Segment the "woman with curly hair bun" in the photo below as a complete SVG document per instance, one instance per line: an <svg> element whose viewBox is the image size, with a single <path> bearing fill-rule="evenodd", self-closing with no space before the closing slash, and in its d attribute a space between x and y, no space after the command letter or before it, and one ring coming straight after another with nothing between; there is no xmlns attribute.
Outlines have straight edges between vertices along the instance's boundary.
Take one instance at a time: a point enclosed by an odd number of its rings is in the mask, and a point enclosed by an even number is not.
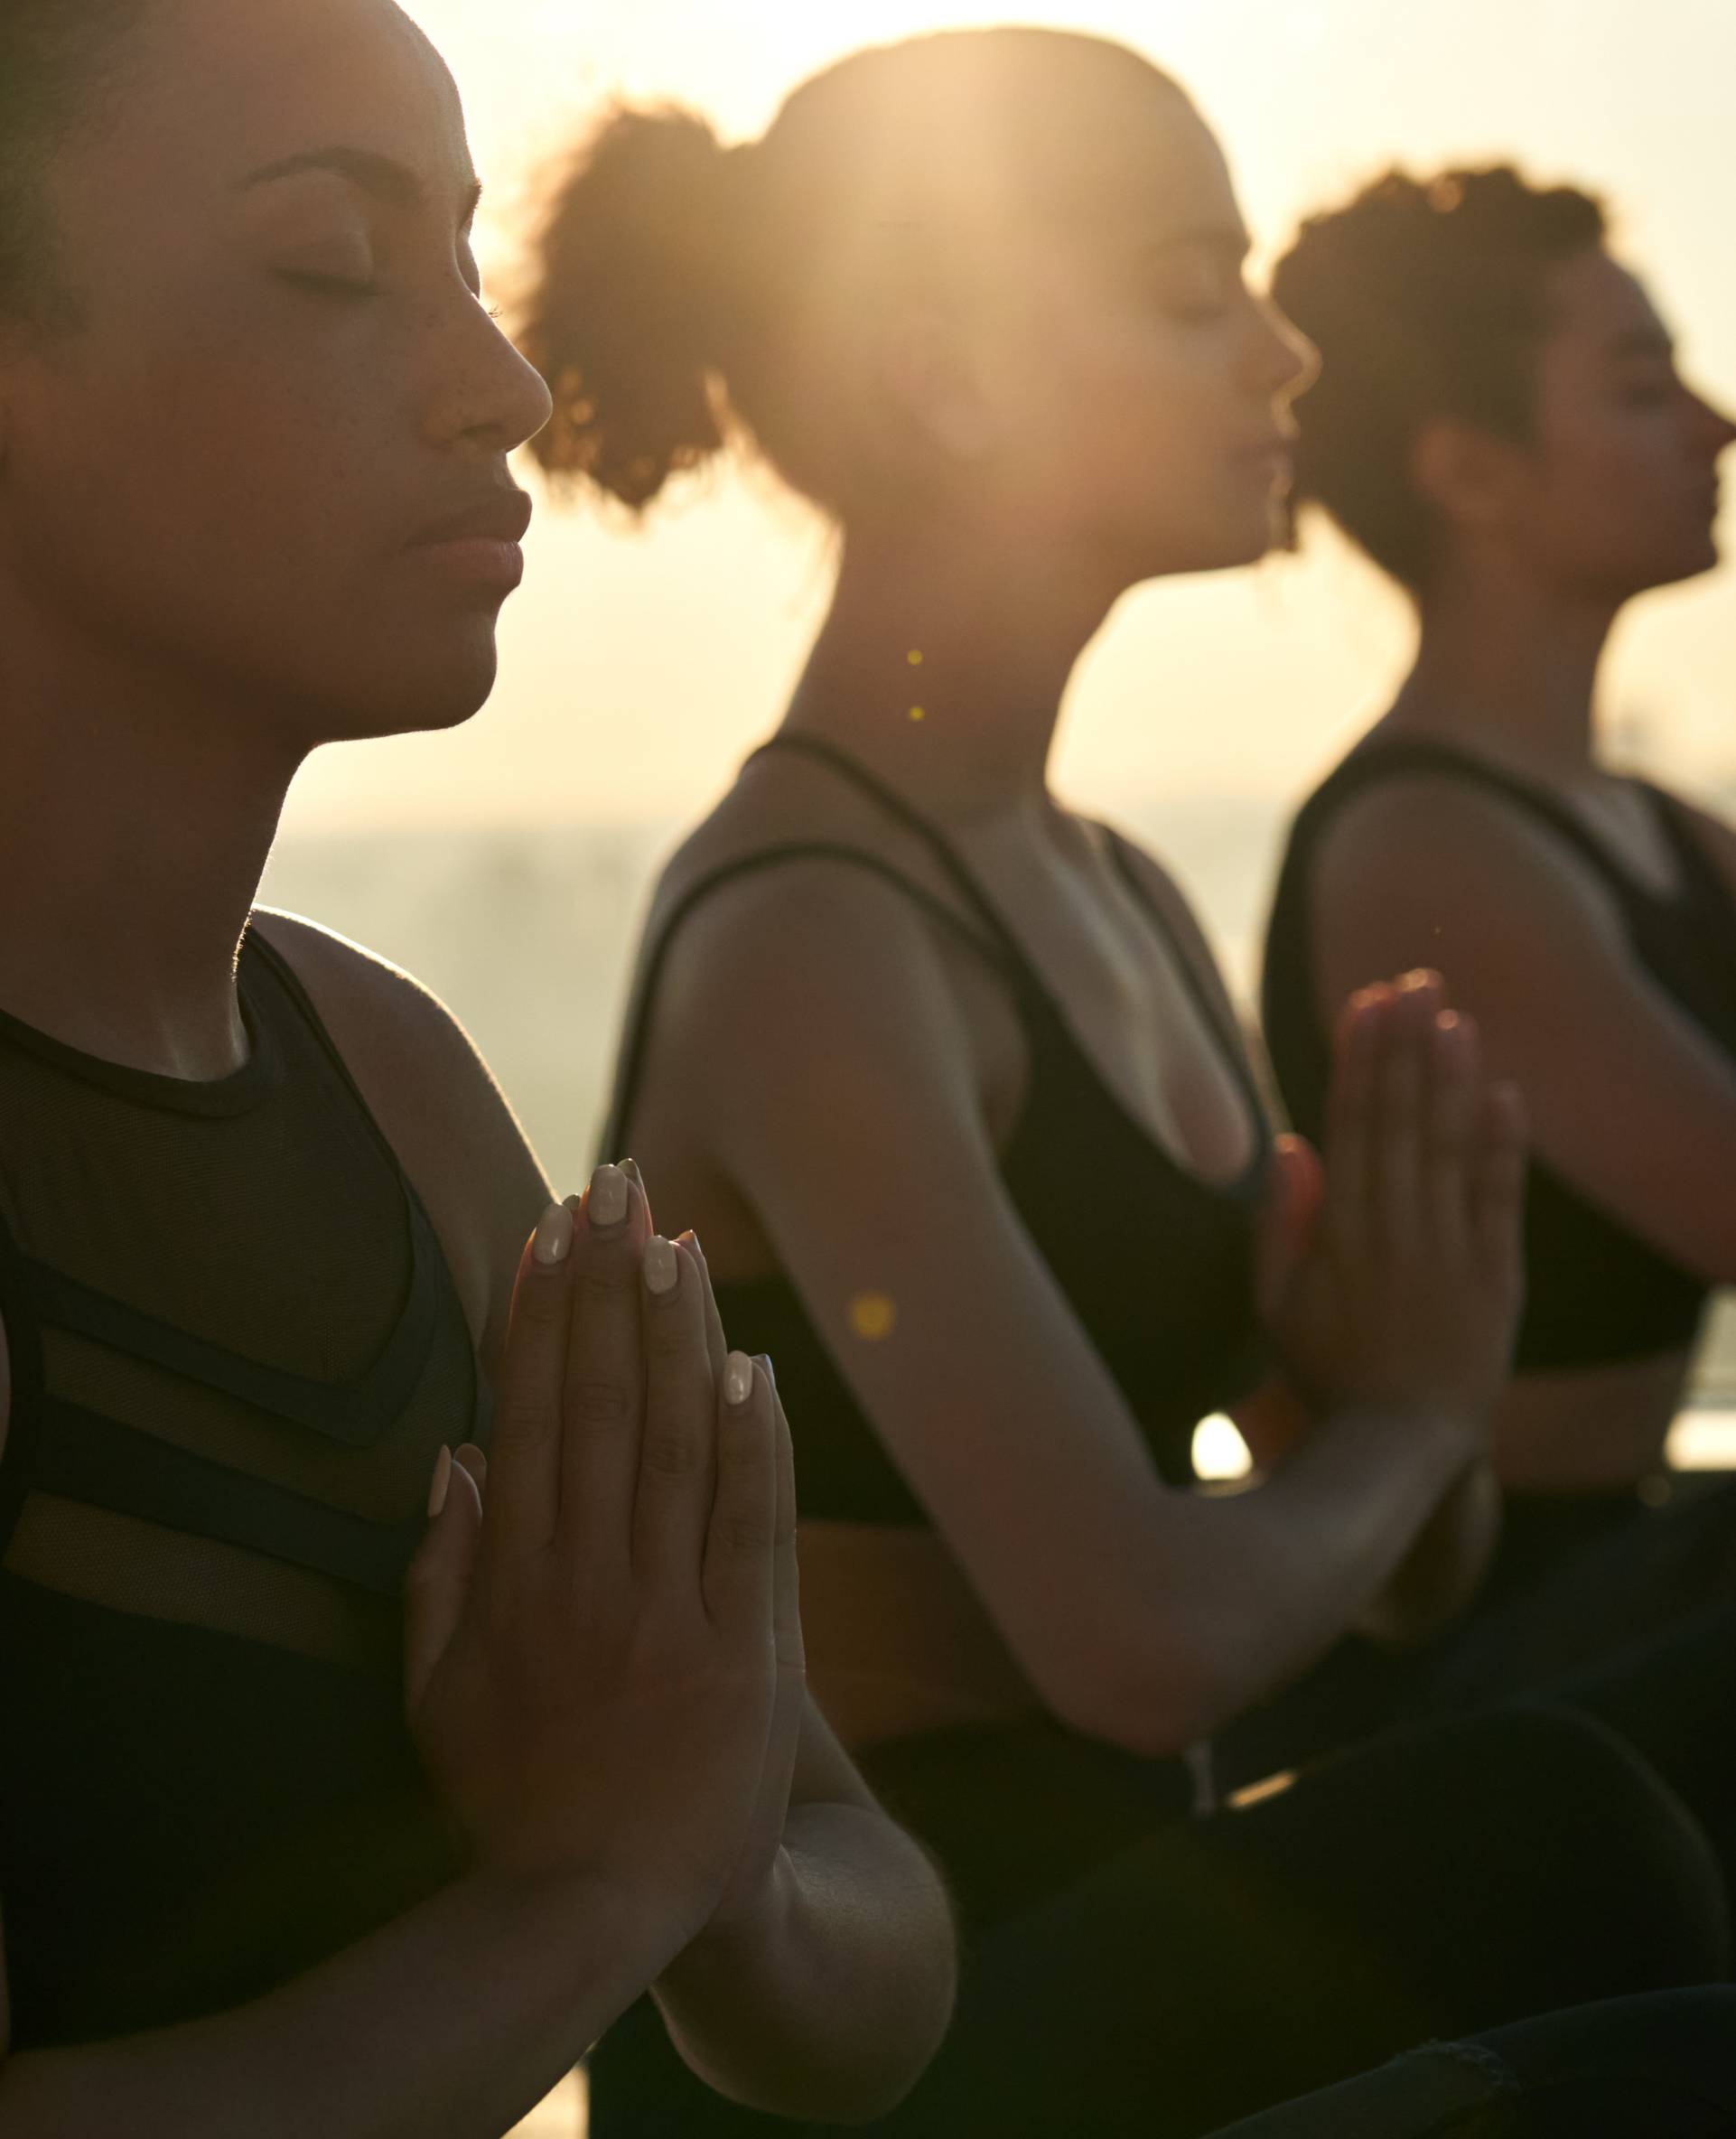
<svg viewBox="0 0 1736 2139"><path fill-rule="evenodd" d="M889 2133L1193 2134L1434 2032L1642 1984L1664 1959L1645 1923L1667 1895L1717 1915L1711 1861L1667 1850L1618 1741L1566 1715L1516 1713L1386 1740L1239 1809L1217 1796L1210 1741L1361 1623L1400 1638L1449 1617L1474 1585L1489 1538L1483 1423L1505 1377L1516 1292L1520 1120L1431 972L1371 986L1345 1019L1325 1161L1273 1138L1224 985L1181 892L1156 858L1056 799L1046 774L1063 688L1120 595L1155 576L1245 565L1267 548L1309 348L1244 278L1248 239L1218 143L1178 85L1126 47L1056 31L947 32L854 53L796 88L762 138L725 147L698 114L627 107L605 115L554 182L523 339L557 404L537 453L555 477L637 513L729 445L774 469L837 533L832 605L777 732L666 869L642 947L607 1144L647 1161L673 1214L704 1237L725 1318L773 1357L796 1432L808 1662L817 1693L882 1791L950 1873L972 1948L958 2027ZM643 2004L602 2043L593 2073L598 2139L720 2128ZM1195 1491L1194 1424L1234 1407L1271 1474L1236 1497Z"/></svg>
<svg viewBox="0 0 1736 2139"><path fill-rule="evenodd" d="M1394 704L1299 812L1272 916L1264 981L1266 1040L1294 1120L1308 1131L1324 1117L1333 1018L1368 972L1425 957L1448 973L1497 1066L1524 1087L1535 1141L1526 1204L1526 1305L1493 1445L1507 1503L1487 1635L1457 1649L1449 1682L1465 1697L1533 1683L1736 1599L1736 1497L1724 1486L1672 1477L1663 1454L1712 1289L1736 1279L1736 831L1673 792L1612 768L1600 735L1597 682L1611 629L1631 601L1713 566L1720 461L1736 427L1678 369L1672 336L1640 280L1610 249L1604 207L1588 193L1499 168L1384 176L1342 207L1311 218L1274 272L1274 292L1322 350L1321 378L1298 406L1296 504L1320 506L1410 598L1419 624L1415 660Z"/></svg>

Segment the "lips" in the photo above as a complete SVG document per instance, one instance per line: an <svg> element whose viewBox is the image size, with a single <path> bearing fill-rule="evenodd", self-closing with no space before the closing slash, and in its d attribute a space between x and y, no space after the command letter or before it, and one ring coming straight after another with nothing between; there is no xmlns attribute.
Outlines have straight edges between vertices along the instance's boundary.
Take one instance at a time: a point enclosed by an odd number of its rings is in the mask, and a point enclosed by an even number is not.
<svg viewBox="0 0 1736 2139"><path fill-rule="evenodd" d="M477 541L519 545L531 525L534 509L530 495L515 488L498 491L414 536L409 547L424 547Z"/></svg>

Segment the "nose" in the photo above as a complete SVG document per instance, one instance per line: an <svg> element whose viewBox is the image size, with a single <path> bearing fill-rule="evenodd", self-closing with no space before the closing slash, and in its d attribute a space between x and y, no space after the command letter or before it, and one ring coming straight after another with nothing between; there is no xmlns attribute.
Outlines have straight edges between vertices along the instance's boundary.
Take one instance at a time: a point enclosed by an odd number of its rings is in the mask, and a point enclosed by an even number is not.
<svg viewBox="0 0 1736 2139"><path fill-rule="evenodd" d="M1710 457L1716 460L1736 439L1736 423L1721 406L1696 392L1693 397L1698 439Z"/></svg>
<svg viewBox="0 0 1736 2139"><path fill-rule="evenodd" d="M1282 311L1268 295L1257 299L1259 327L1257 357L1260 386L1274 398L1291 402L1307 392L1317 382L1322 363L1318 347Z"/></svg>
<svg viewBox="0 0 1736 2139"><path fill-rule="evenodd" d="M426 423L434 442L445 447L462 442L489 455L511 453L538 433L553 416L553 400L539 373L515 348L492 318L465 287L457 305L449 333L442 336L439 366L428 400Z"/></svg>

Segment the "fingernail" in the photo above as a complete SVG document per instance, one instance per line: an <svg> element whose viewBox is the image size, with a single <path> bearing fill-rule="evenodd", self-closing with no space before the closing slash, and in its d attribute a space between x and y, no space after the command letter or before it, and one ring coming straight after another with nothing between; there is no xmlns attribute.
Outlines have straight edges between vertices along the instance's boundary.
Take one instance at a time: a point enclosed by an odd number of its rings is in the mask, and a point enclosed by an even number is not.
<svg viewBox="0 0 1736 2139"><path fill-rule="evenodd" d="M484 1452L475 1443L466 1442L454 1452L453 1460L455 1465L463 1468L479 1484L486 1475L487 1461Z"/></svg>
<svg viewBox="0 0 1736 2139"><path fill-rule="evenodd" d="M737 1407L745 1404L753 1391L753 1363L745 1354L732 1351L727 1359L723 1376L723 1392L725 1404Z"/></svg>
<svg viewBox="0 0 1736 2139"><path fill-rule="evenodd" d="M775 1394L777 1387L777 1379L771 1359L768 1354L756 1355L756 1362L762 1370L770 1387Z"/></svg>
<svg viewBox="0 0 1736 2139"><path fill-rule="evenodd" d="M618 1162L618 1168L643 1195L647 1193L643 1179L636 1162L630 1157Z"/></svg>
<svg viewBox="0 0 1736 2139"><path fill-rule="evenodd" d="M533 1256L537 1264L545 1268L552 1268L565 1263L570 1252L574 1237L574 1214L565 1204L556 1204L549 1207L538 1222L533 1244Z"/></svg>
<svg viewBox="0 0 1736 2139"><path fill-rule="evenodd" d="M696 1233L690 1228L680 1238L702 1266L705 1266L705 1259L702 1247Z"/></svg>
<svg viewBox="0 0 1736 2139"><path fill-rule="evenodd" d="M596 1228L608 1228L621 1224L626 1217L629 1205L629 1185L626 1174L617 1166L603 1164L597 1169L591 1182L587 1207L591 1224Z"/></svg>
<svg viewBox="0 0 1736 2139"><path fill-rule="evenodd" d="M447 1501L453 1460L450 1447L443 1444L435 1467L428 1500L428 1517L431 1521L439 1518Z"/></svg>
<svg viewBox="0 0 1736 2139"><path fill-rule="evenodd" d="M665 1238L659 1236L652 1238L647 1245L643 1258L643 1269L648 1288L655 1296L665 1296L674 1292L679 1282L679 1265L676 1248Z"/></svg>

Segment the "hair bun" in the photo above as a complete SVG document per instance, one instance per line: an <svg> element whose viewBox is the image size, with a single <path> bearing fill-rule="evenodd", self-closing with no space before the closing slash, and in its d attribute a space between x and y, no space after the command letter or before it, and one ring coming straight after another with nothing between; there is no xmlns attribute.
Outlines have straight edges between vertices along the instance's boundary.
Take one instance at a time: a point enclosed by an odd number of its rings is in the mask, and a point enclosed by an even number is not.
<svg viewBox="0 0 1736 2139"><path fill-rule="evenodd" d="M676 471L700 465L725 444L714 378L725 365L733 304L731 216L741 152L724 147L705 118L680 107L615 107L582 147L552 197L538 246L539 271L519 339L555 397L555 416L533 447L544 467L557 476L583 476L635 509L651 501Z"/></svg>

